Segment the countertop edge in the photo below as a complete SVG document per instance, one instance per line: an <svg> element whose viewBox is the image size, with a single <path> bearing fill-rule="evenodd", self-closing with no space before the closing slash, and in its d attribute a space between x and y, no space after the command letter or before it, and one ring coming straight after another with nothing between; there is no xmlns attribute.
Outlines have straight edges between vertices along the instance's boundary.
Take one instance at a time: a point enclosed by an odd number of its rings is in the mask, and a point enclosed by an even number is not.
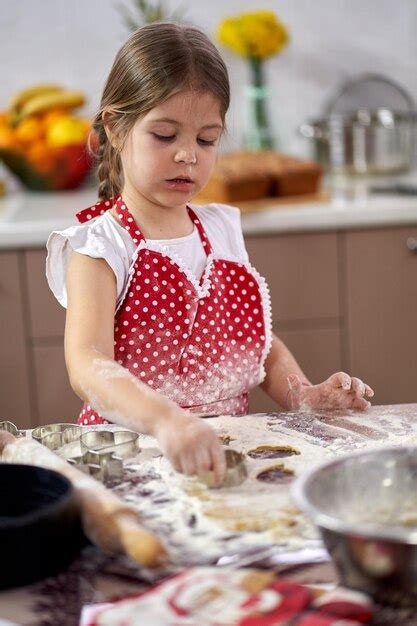
<svg viewBox="0 0 417 626"><path fill-rule="evenodd" d="M245 236L272 236L278 234L329 231L339 231L407 226L417 226L417 198L406 198L392 195L376 198L372 197L354 201L339 202L335 201L300 204L282 204L252 213L241 213L242 228ZM0 249L37 248L44 247L51 232L55 230L61 230L77 224L75 216L76 211L96 201L96 192L93 188L71 193L43 195L18 194L0 199ZM58 220L51 218L60 212ZM37 218L29 219L33 215Z"/></svg>

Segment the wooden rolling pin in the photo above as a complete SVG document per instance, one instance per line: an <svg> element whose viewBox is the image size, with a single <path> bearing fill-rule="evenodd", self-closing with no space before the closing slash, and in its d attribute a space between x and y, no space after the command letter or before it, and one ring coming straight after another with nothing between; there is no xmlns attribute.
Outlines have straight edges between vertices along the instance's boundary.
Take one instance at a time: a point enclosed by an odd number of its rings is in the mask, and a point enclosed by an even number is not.
<svg viewBox="0 0 417 626"><path fill-rule="evenodd" d="M80 500L83 528L86 535L91 541L106 552L127 554L137 562L147 567L156 567L165 561L167 556L165 548L157 538L141 526L138 513L133 507L124 503L103 485L91 477L78 470L60 457L41 444L30 438L16 438L8 432L0 430L0 460L4 462L34 465L54 470L66 476L72 483Z"/></svg>

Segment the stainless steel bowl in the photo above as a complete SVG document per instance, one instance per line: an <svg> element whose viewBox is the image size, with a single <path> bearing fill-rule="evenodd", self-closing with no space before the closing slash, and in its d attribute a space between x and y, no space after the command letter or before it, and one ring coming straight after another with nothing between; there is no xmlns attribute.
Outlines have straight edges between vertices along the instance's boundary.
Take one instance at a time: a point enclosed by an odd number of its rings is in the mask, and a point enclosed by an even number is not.
<svg viewBox="0 0 417 626"><path fill-rule="evenodd" d="M417 447L380 448L379 449L351 454L312 469L301 475L293 484L292 494L297 504L317 526L340 574L341 582L347 586L368 592L379 602L405 606L417 606Z"/></svg>

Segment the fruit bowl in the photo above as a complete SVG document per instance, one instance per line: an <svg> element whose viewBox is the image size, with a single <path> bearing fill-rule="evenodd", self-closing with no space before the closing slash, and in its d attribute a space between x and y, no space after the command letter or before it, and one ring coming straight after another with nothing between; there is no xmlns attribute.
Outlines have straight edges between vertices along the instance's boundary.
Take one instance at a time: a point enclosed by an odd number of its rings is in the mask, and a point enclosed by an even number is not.
<svg viewBox="0 0 417 626"><path fill-rule="evenodd" d="M87 144L91 129L91 121L74 113L74 109L80 107L86 100L81 92L69 91L59 85L39 84L28 88L16 94L12 99L8 110L0 112L0 159L27 189L43 191L71 189L77 187L83 182L93 165L93 160L89 155Z"/></svg>
<svg viewBox="0 0 417 626"><path fill-rule="evenodd" d="M9 148L0 148L0 159L25 187L32 190L45 191L72 189L80 186L91 169L92 163L85 144L71 144L53 148L40 148L38 154L33 152L32 159L30 154Z"/></svg>

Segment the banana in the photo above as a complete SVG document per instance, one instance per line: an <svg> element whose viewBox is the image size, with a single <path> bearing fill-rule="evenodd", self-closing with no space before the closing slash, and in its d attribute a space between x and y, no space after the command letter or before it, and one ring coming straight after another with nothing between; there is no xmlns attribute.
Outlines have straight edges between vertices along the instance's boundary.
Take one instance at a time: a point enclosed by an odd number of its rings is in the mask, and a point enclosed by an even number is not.
<svg viewBox="0 0 417 626"><path fill-rule="evenodd" d="M11 114L17 114L21 108L33 98L42 95L49 93L58 93L64 90L61 86L54 84L41 83L41 84L34 85L21 91L20 91L13 96L10 102L10 110Z"/></svg>
<svg viewBox="0 0 417 626"><path fill-rule="evenodd" d="M19 113L19 118L21 119L30 115L41 113L49 109L54 108L73 109L83 105L85 102L85 96L82 92L76 91L63 91L48 93L39 95L32 98L22 107Z"/></svg>

